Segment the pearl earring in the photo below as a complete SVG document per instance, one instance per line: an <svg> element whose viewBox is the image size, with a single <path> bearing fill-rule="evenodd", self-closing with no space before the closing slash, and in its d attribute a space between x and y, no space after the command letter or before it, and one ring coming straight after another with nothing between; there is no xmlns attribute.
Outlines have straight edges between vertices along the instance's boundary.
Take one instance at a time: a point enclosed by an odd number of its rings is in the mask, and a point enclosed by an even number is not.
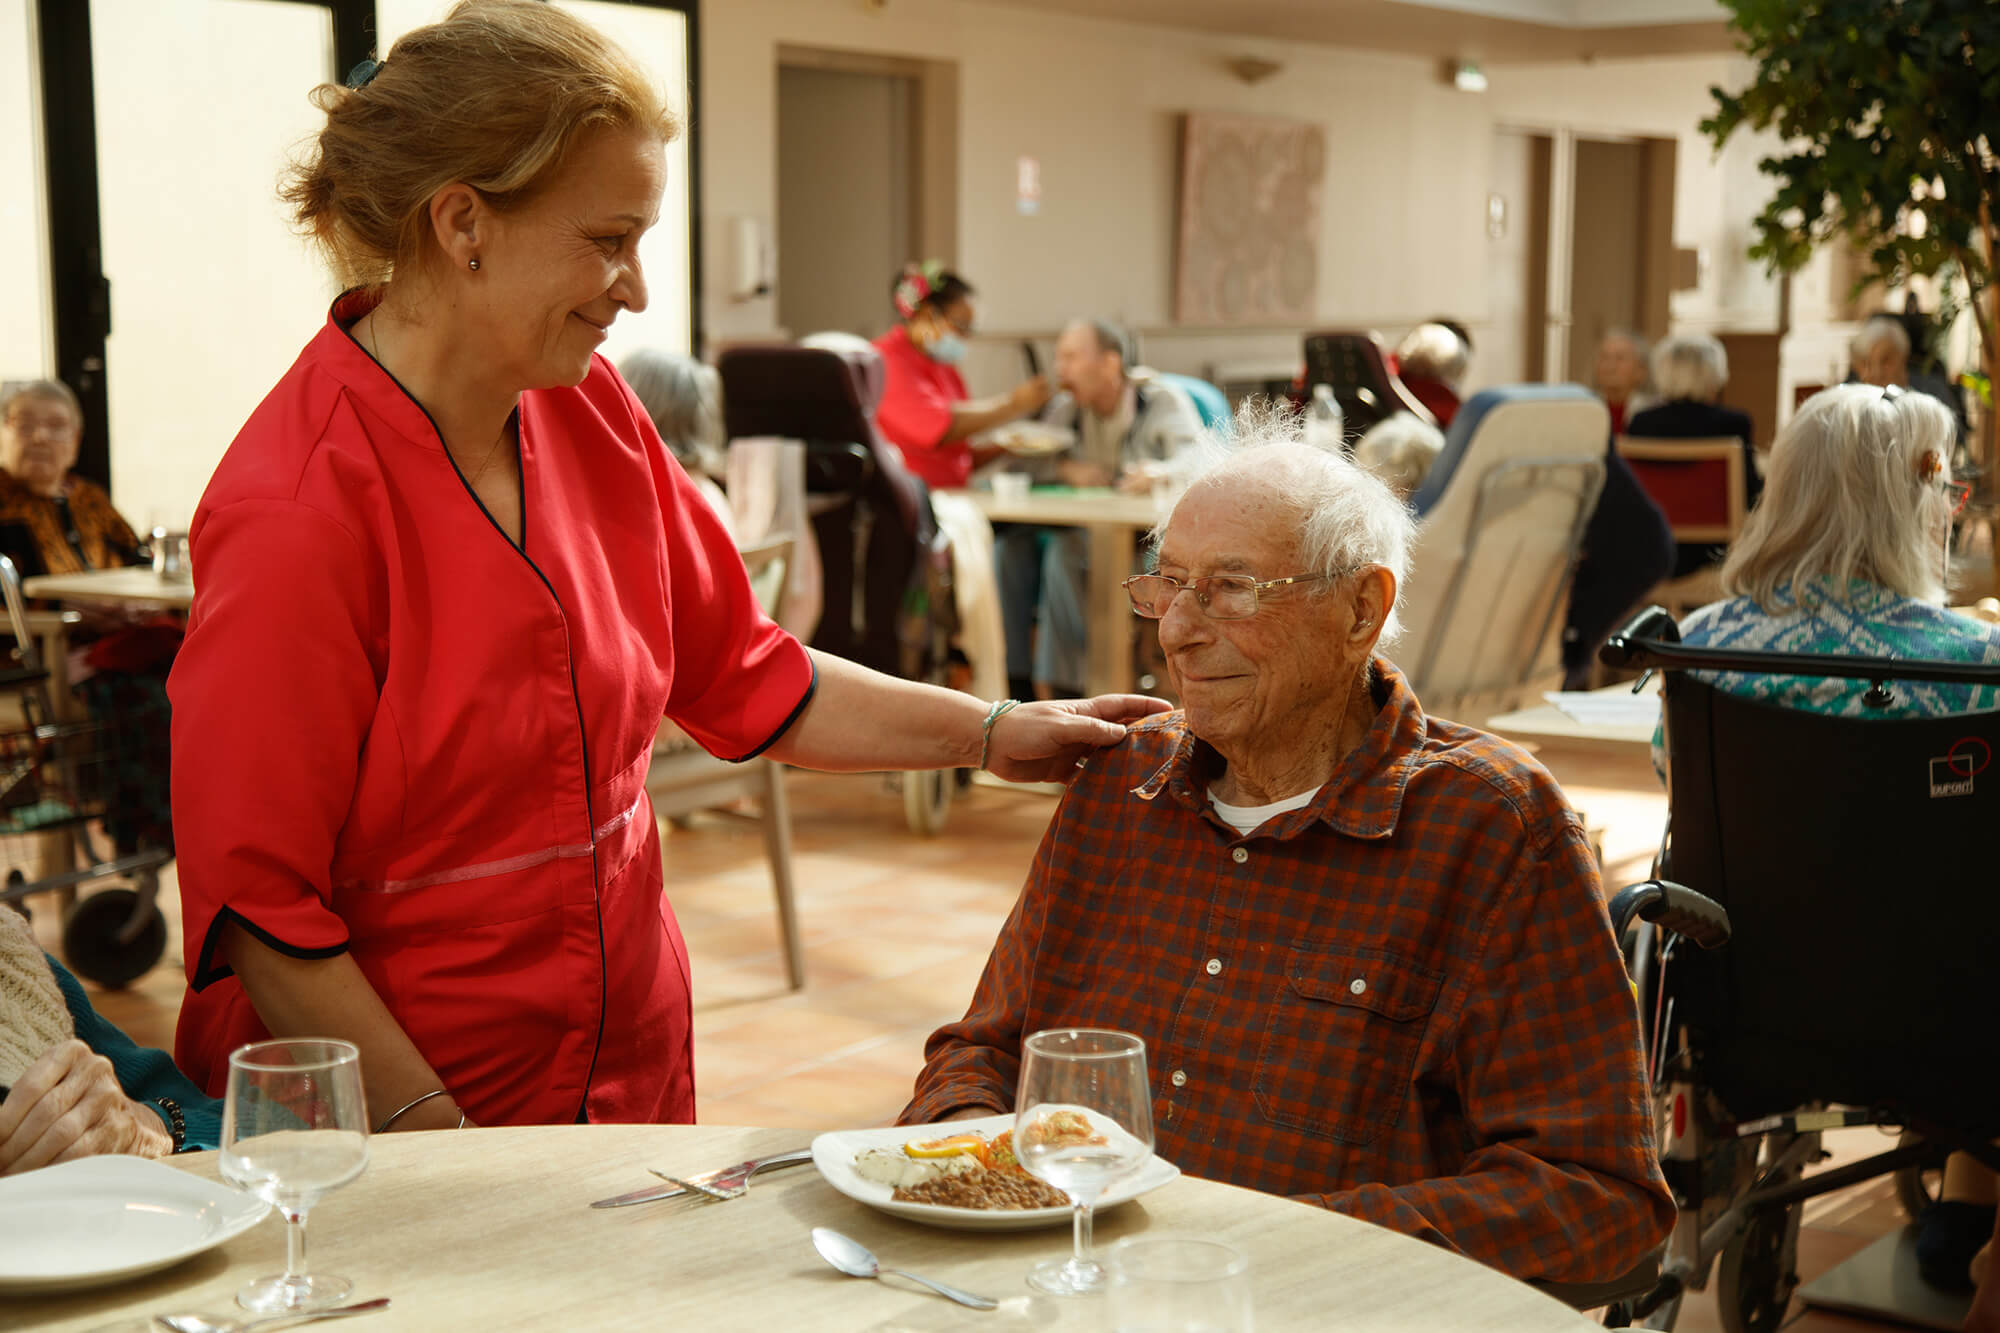
<svg viewBox="0 0 2000 1333"><path fill-rule="evenodd" d="M481 266L480 260L477 257L469 259L468 264L469 269L476 272L480 270Z"/></svg>

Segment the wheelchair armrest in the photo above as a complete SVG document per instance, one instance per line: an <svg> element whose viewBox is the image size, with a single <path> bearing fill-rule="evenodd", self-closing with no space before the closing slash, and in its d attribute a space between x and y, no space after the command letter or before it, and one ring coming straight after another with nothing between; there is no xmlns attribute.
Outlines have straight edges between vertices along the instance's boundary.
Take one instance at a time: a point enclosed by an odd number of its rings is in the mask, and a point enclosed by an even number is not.
<svg viewBox="0 0 2000 1333"><path fill-rule="evenodd" d="M1609 908L1615 935L1622 937L1634 916L1652 922L1689 939L1704 949L1713 949L1729 941L1731 928L1728 913L1722 905L1693 890L1673 882L1656 879L1624 888L1612 898Z"/></svg>
<svg viewBox="0 0 2000 1333"><path fill-rule="evenodd" d="M1663 1246L1648 1253L1628 1272L1609 1281L1592 1283L1568 1283L1537 1279L1530 1280L1528 1285L1578 1310L1588 1310L1639 1297L1650 1292L1659 1280L1664 1252Z"/></svg>

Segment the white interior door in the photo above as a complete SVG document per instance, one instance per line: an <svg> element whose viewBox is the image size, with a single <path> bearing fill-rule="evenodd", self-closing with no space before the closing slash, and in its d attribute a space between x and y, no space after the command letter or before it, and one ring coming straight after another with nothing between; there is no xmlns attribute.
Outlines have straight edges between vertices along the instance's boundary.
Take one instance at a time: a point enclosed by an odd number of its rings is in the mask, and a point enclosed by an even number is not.
<svg viewBox="0 0 2000 1333"><path fill-rule="evenodd" d="M331 13L320 6L271 0L90 0L103 258L111 294L111 330L106 353L112 490L119 507L134 524L185 527L218 460L242 424L323 321L333 288L316 256L290 226L275 192L290 152L321 120L306 95L333 71Z"/></svg>

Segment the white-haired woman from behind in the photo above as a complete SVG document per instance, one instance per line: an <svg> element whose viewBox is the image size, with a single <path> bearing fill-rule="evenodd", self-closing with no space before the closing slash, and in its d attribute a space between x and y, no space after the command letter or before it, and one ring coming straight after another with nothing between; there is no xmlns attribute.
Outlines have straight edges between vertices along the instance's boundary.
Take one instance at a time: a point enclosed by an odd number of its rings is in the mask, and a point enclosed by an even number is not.
<svg viewBox="0 0 2000 1333"><path fill-rule="evenodd" d="M1853 655L1967 663L2000 663L2000 627L1946 610L1951 522L1970 489L1949 474L1956 425L1948 408L1923 393L1856 383L1832 387L1809 399L1774 443L1764 497L1731 550L1720 577L1729 599L1698 609L1682 627L1682 641L1691 645L1757 651ZM1722 690L1806 711L1847 716L1931 716L2000 709L2000 689L1942 682L1901 681L1886 709L1866 705L1863 679L1701 673ZM1939 1200L1920 1218L1916 1247L1920 1273L1935 1286L1964 1288L1969 1260L1994 1229L1993 1175L1966 1154L1954 1153L1945 1165Z"/></svg>
<svg viewBox="0 0 2000 1333"><path fill-rule="evenodd" d="M1829 388L1808 400L1774 443L1764 497L1731 550L1720 577L1728 598L1695 611L1682 628L1683 641L1695 645L1778 652L1842 654L1976 663L2000 662L2000 628L1946 610L1950 524L1967 491L1949 472L1954 426L1948 410L1925 395L1861 384ZM1810 711L1854 716L1935 715L2000 708L2000 690L1946 683L1904 682L1887 712L1863 704L1867 681L1848 679L1721 673L1712 678L1724 690Z"/></svg>
<svg viewBox="0 0 2000 1333"><path fill-rule="evenodd" d="M1720 399L1730 377L1726 352L1719 340L1705 334L1664 338L1652 350L1650 362L1654 388L1661 402L1629 417L1624 433L1632 438L1707 440L1736 437L1741 443L1744 461L1746 501L1754 507L1762 489L1753 442L1753 425L1746 413L1721 405ZM1724 550L1706 543L1681 543L1672 576L1679 577L1699 571L1723 558Z"/></svg>
<svg viewBox="0 0 2000 1333"><path fill-rule="evenodd" d="M716 479L723 471L723 432L719 376L715 369L687 356L652 348L642 348L628 355L617 368L644 407L666 446L733 537L737 536L731 507Z"/></svg>
<svg viewBox="0 0 2000 1333"><path fill-rule="evenodd" d="M1422 484L1443 447L1444 437L1440 430L1408 413L1398 412L1371 427L1354 446L1353 461L1383 481L1406 503Z"/></svg>

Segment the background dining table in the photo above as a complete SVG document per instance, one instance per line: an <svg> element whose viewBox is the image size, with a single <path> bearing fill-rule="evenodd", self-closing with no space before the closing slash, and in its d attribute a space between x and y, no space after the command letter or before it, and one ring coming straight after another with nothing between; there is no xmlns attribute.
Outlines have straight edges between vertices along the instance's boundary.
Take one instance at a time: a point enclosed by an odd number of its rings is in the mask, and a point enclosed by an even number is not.
<svg viewBox="0 0 2000 1333"><path fill-rule="evenodd" d="M83 571L79 573L35 576L23 580L23 592L30 598L77 603L144 603L167 608L187 609L193 602L192 582L162 579L149 565Z"/></svg>
<svg viewBox="0 0 2000 1333"><path fill-rule="evenodd" d="M1013 1232L951 1231L893 1217L839 1194L809 1165L758 1176L746 1196L726 1202L665 1202L593 1211L590 1202L654 1183L649 1166L680 1176L808 1145L805 1131L705 1126L552 1126L395 1134L373 1138L367 1171L310 1212L307 1268L350 1277L355 1301L390 1296L393 1308L338 1324L353 1333L395 1329L660 1329L686 1321L705 1330L875 1330L1104 1328L1104 1299L1039 1296L1023 1280L1034 1262L1063 1255L1072 1241L1068 1225ZM1249 1254L1260 1329L1545 1331L1590 1326L1566 1305L1494 1270L1411 1238L1283 1198L1184 1177L1098 1217L1095 1241L1104 1248L1126 1235L1170 1233L1225 1241ZM98 1290L0 1303L0 1325L62 1332L143 1327L146 1315L191 1311L234 1312L233 1293L247 1280L283 1270L285 1236L275 1213L242 1235L164 1272ZM898 1279L864 1280L839 1275L814 1253L809 1231L824 1224L870 1246L882 1262L999 1299L994 1313L966 1310ZM179 1168L217 1180L217 1153L171 1158Z"/></svg>
<svg viewBox="0 0 2000 1333"><path fill-rule="evenodd" d="M973 489L963 492L992 522L1082 528L1088 535L1091 569L1088 588L1089 645L1085 689L1090 694L1129 692L1134 688L1132 633L1136 617L1122 583L1134 570L1140 537L1163 517L1163 507L1149 495L1127 495L1109 488L1036 487L1022 498L1007 497L990 490Z"/></svg>

